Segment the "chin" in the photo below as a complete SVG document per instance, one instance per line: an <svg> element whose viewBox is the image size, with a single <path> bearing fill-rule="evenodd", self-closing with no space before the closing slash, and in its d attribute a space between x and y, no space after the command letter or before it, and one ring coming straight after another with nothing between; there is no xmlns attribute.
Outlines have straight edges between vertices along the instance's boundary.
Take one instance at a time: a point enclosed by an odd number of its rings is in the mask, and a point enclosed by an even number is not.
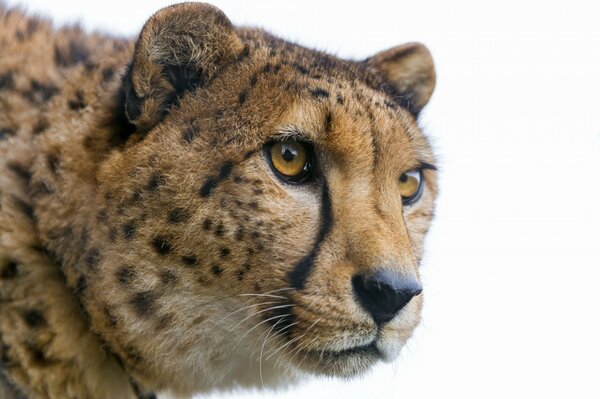
<svg viewBox="0 0 600 399"><path fill-rule="evenodd" d="M326 347L322 349L299 350L293 351L288 360L294 367L299 369L303 372L318 376L345 378L357 377L366 374L376 365L380 363L392 363L397 359L406 342L412 334L412 329L410 332L404 331L389 331L383 332L375 339L365 344L337 350L333 350Z"/></svg>
<svg viewBox="0 0 600 399"><path fill-rule="evenodd" d="M383 356L373 343L369 345L340 351L327 351L329 350L318 351L314 350L301 352L303 360L298 366L304 371L316 375L349 378L362 375L369 371L375 365L383 360Z"/></svg>
<svg viewBox="0 0 600 399"><path fill-rule="evenodd" d="M305 373L320 376L347 378L357 377L366 374L376 365L382 363L391 363L397 360L403 347L413 334L415 329L419 322L419 318L407 319L401 318L379 330L375 335L363 339L357 338L353 339L352 343L338 342L330 342L321 347L317 346L307 349L293 348L283 355L287 363Z"/></svg>

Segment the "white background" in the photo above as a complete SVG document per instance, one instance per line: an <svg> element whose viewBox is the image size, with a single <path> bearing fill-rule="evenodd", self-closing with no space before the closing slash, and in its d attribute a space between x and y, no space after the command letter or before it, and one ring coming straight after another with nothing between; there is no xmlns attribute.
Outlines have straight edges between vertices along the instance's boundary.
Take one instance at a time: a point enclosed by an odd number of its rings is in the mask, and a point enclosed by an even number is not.
<svg viewBox="0 0 600 399"><path fill-rule="evenodd" d="M431 49L438 68L438 86L421 122L434 141L441 166L441 191L436 221L429 237L423 271L426 299L423 322L396 365L381 367L362 379L352 381L316 380L280 393L233 394L237 397L316 398L600 398L600 80L600 10L594 9L593 2L510 1L496 2L472 1L393 1L334 2L330 1L213 1L237 24L260 25L283 37L345 57L361 58L406 41L421 41ZM31 10L40 11L60 22L80 20L86 28L130 35L137 33L146 18L169 1L115 1L21 0Z"/></svg>

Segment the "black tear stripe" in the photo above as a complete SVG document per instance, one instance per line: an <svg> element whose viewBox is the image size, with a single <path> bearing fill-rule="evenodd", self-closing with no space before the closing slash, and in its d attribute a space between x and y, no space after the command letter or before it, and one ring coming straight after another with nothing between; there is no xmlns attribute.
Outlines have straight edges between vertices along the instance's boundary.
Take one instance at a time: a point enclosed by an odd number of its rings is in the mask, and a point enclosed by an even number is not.
<svg viewBox="0 0 600 399"><path fill-rule="evenodd" d="M321 217L321 224L317 238L310 254L305 257L298 262L288 276L290 280L291 287L299 290L304 288L307 279L313 267L320 250L321 245L333 226L332 207L327 183L324 179L322 194Z"/></svg>

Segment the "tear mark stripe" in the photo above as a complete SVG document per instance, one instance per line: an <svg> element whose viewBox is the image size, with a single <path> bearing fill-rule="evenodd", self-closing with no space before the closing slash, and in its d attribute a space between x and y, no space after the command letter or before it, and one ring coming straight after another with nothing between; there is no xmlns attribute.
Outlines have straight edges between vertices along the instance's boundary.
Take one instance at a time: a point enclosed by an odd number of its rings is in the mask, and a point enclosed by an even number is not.
<svg viewBox="0 0 600 399"><path fill-rule="evenodd" d="M323 242L333 226L332 207L328 186L325 180L323 184L321 207L321 223L318 235L312 250L308 255L299 261L288 275L292 287L299 290L304 288L307 279L314 266L316 258L319 254L320 248Z"/></svg>

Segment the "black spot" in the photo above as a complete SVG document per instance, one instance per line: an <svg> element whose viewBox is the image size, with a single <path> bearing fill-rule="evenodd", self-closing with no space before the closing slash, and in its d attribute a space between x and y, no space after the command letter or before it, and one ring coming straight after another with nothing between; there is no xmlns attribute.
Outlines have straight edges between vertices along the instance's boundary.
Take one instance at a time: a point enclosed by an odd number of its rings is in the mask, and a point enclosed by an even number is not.
<svg viewBox="0 0 600 399"><path fill-rule="evenodd" d="M54 190L50 184L48 182L44 181L39 181L33 186L32 195L35 196L46 194L50 194L54 192Z"/></svg>
<svg viewBox="0 0 600 399"><path fill-rule="evenodd" d="M60 165L60 160L56 154L48 154L47 157L47 164L52 173L56 174L57 171Z"/></svg>
<svg viewBox="0 0 600 399"><path fill-rule="evenodd" d="M330 133L332 128L332 116L331 112L327 112L325 116L324 125L324 129L326 133Z"/></svg>
<svg viewBox="0 0 600 399"><path fill-rule="evenodd" d="M225 179L229 177L233 168L233 163L231 162L226 162L220 167L218 178L221 180Z"/></svg>
<svg viewBox="0 0 600 399"><path fill-rule="evenodd" d="M138 202L142 199L142 195L141 191L137 190L136 189L132 195L131 200L133 202Z"/></svg>
<svg viewBox="0 0 600 399"><path fill-rule="evenodd" d="M59 89L55 86L51 84L45 84L38 81L34 79L31 82L29 90L22 92L23 96L31 102L36 103L43 103L47 102L59 92Z"/></svg>
<svg viewBox="0 0 600 399"><path fill-rule="evenodd" d="M165 255L171 252L172 249L171 246L164 236L157 236L152 239L151 244L157 253L161 255Z"/></svg>
<svg viewBox="0 0 600 399"><path fill-rule="evenodd" d="M211 195L214 190L223 181L227 179L230 175L233 168L233 163L229 161L223 164L220 169L218 176L209 178L200 189L199 193L201 197L205 198Z"/></svg>
<svg viewBox="0 0 600 399"><path fill-rule="evenodd" d="M34 309L24 311L23 315L23 319L29 328L37 328L45 326L47 324L46 320L41 312Z"/></svg>
<svg viewBox="0 0 600 399"><path fill-rule="evenodd" d="M398 107L399 106L395 103L385 99L384 104L387 108L393 109L391 110L396 110Z"/></svg>
<svg viewBox="0 0 600 399"><path fill-rule="evenodd" d="M164 183L165 177L161 174L157 173L153 174L148 182L147 186L147 190L152 191L157 191Z"/></svg>
<svg viewBox="0 0 600 399"><path fill-rule="evenodd" d="M320 88L316 88L316 89L311 90L311 94L316 98L323 98L321 97L328 98L329 96L329 92L324 89Z"/></svg>
<svg viewBox="0 0 600 399"><path fill-rule="evenodd" d="M0 367L2 367L6 369L11 366L10 365L11 361L9 354L10 347L2 342L1 340L0 342ZM7 385L8 381L5 380L4 377L3 373L0 373L0 384L2 384ZM23 397L21 396L17 396L18 399L22 399Z"/></svg>
<svg viewBox="0 0 600 399"><path fill-rule="evenodd" d="M134 221L130 221L126 223L125 223L121 228L123 235L125 239L129 240L133 238L136 232L137 227Z"/></svg>
<svg viewBox="0 0 600 399"><path fill-rule="evenodd" d="M110 67L105 67L102 71L101 73L102 79L105 83L106 82L112 79L115 74L115 72L114 68Z"/></svg>
<svg viewBox="0 0 600 399"><path fill-rule="evenodd" d="M31 342L26 343L26 347L30 354L32 363L39 367L45 367L50 365L54 362L47 358L45 352L44 354L43 349Z"/></svg>
<svg viewBox="0 0 600 399"><path fill-rule="evenodd" d="M222 270L221 266L217 265L214 265L211 269L211 271L215 276L220 277L221 275L223 270Z"/></svg>
<svg viewBox="0 0 600 399"><path fill-rule="evenodd" d="M144 291L135 294L130 302L138 316L147 316L151 314L155 309L156 305L156 301L158 297L157 293L150 291Z"/></svg>
<svg viewBox="0 0 600 399"><path fill-rule="evenodd" d="M87 281L85 277L84 276L80 276L76 282L76 284L74 290L75 294L82 295L84 295L83 294L87 288Z"/></svg>
<svg viewBox="0 0 600 399"><path fill-rule="evenodd" d="M175 208L169 212L168 218L168 222L173 224L180 223L189 218L189 214L188 213L185 209L181 208Z"/></svg>
<svg viewBox="0 0 600 399"><path fill-rule="evenodd" d="M131 266L122 266L116 273L116 277L118 282L123 285L129 285L135 276L135 272Z"/></svg>
<svg viewBox="0 0 600 399"><path fill-rule="evenodd" d="M12 136L15 136L16 134L17 133L13 130L15 129L7 128L0 128L0 141Z"/></svg>
<svg viewBox="0 0 600 399"><path fill-rule="evenodd" d="M164 270L159 273L159 277L162 283L166 285L168 285L176 281L177 277L177 276L173 271L169 270Z"/></svg>
<svg viewBox="0 0 600 399"><path fill-rule="evenodd" d="M99 223L106 223L108 220L108 215L106 209L101 209L97 214L96 218Z"/></svg>
<svg viewBox="0 0 600 399"><path fill-rule="evenodd" d="M192 255L188 255L186 256L182 256L181 261L182 259L182 262L189 266L193 266L197 265L198 261L197 262L197 257Z"/></svg>
<svg viewBox="0 0 600 399"><path fill-rule="evenodd" d="M247 57L248 57L250 53L250 49L248 45L245 45L243 49L238 56L238 61L242 61Z"/></svg>
<svg viewBox="0 0 600 399"><path fill-rule="evenodd" d="M262 68L262 72L266 74L270 73L271 71L271 65L272 64L268 63Z"/></svg>
<svg viewBox="0 0 600 399"><path fill-rule="evenodd" d="M321 206L321 224L316 241L311 252L297 263L293 269L289 274L290 283L293 288L299 289L303 289L306 281L313 267L321 245L327 235L333 226L332 207L327 184L324 180L323 184Z"/></svg>
<svg viewBox="0 0 600 399"><path fill-rule="evenodd" d="M30 181L31 177L31 172L24 166L18 163L12 162L11 162L7 164L8 168L12 171L20 178L28 183Z"/></svg>
<svg viewBox="0 0 600 399"><path fill-rule="evenodd" d="M34 211L33 207L28 203L22 199L18 197L14 196L12 196L12 198L15 204L20 211L31 220L35 222L35 218Z"/></svg>
<svg viewBox="0 0 600 399"><path fill-rule="evenodd" d="M235 234L235 238L237 241L241 241L244 237L244 228L241 226L239 226Z"/></svg>
<svg viewBox="0 0 600 399"><path fill-rule="evenodd" d="M55 59L57 64L61 67L67 67L78 64L84 63L90 58L90 54L84 43L81 41L73 39L69 41L68 46L65 48L61 46L55 46Z"/></svg>
<svg viewBox="0 0 600 399"><path fill-rule="evenodd" d="M241 270L237 270L235 274L238 281L242 281L246 272L244 269L239 269Z"/></svg>
<svg viewBox="0 0 600 399"><path fill-rule="evenodd" d="M18 273L18 266L17 262L9 261L0 272L0 278L5 279L12 279L16 277Z"/></svg>
<svg viewBox="0 0 600 399"><path fill-rule="evenodd" d="M344 100L343 96L339 95L337 95L336 100L337 104L342 105L344 104Z"/></svg>
<svg viewBox="0 0 600 399"><path fill-rule="evenodd" d="M117 229L113 226L111 226L109 232L109 239L111 242L115 242L117 238L118 233Z"/></svg>
<svg viewBox="0 0 600 399"><path fill-rule="evenodd" d="M226 247L222 247L221 249L220 247L220 257L224 258L225 257L229 256L231 251L230 250L230 249Z"/></svg>
<svg viewBox="0 0 600 399"><path fill-rule="evenodd" d="M210 218L206 218L203 222L203 228L205 231L209 231L212 227L213 222L212 221Z"/></svg>
<svg viewBox="0 0 600 399"><path fill-rule="evenodd" d="M101 258L100 251L96 248L91 248L87 253L85 257L85 262L88 267L88 268L92 270L96 268Z"/></svg>
<svg viewBox="0 0 600 399"><path fill-rule="evenodd" d="M127 358L132 364L134 366L144 362L144 358L135 347L131 346L129 346L124 348L125 353Z"/></svg>
<svg viewBox="0 0 600 399"><path fill-rule="evenodd" d="M93 72L98 69L100 65L97 63L92 61L88 61L84 63L84 68L87 73L89 73Z"/></svg>
<svg viewBox="0 0 600 399"><path fill-rule="evenodd" d="M248 203L249 207L254 210L257 210L258 208L259 207L257 202L255 201L253 201Z"/></svg>
<svg viewBox="0 0 600 399"><path fill-rule="evenodd" d="M9 71L2 74L0 74L0 90L8 89L9 90L14 88L14 73L13 71Z"/></svg>
<svg viewBox="0 0 600 399"><path fill-rule="evenodd" d="M257 75L255 74L251 77L250 82L250 86L253 87L256 85L257 81Z"/></svg>
<svg viewBox="0 0 600 399"><path fill-rule="evenodd" d="M243 105L246 100L247 96L247 92L245 91L244 91L239 94L238 99L240 105Z"/></svg>
<svg viewBox="0 0 600 399"><path fill-rule="evenodd" d="M68 102L68 106L71 110L78 111L86 107L86 104L84 100L84 95L82 91L81 90L77 90L75 94L75 98L69 100Z"/></svg>
<svg viewBox="0 0 600 399"><path fill-rule="evenodd" d="M196 126L188 125L184 130L182 134L182 138L184 142L188 144L193 142L194 139L199 136L200 132L200 131Z"/></svg>
<svg viewBox="0 0 600 399"><path fill-rule="evenodd" d="M104 305L103 310L109 325L114 328L118 323L118 319L117 318L112 312L109 306L108 305ZM108 343L105 348L108 349Z"/></svg>
<svg viewBox="0 0 600 399"><path fill-rule="evenodd" d="M223 237L225 233L225 229L222 223L219 223L216 227L215 232L214 232L216 236L221 237Z"/></svg>
<svg viewBox="0 0 600 399"><path fill-rule="evenodd" d="M308 74L308 70L303 66L297 63L294 63L292 66L299 72L304 75Z"/></svg>

